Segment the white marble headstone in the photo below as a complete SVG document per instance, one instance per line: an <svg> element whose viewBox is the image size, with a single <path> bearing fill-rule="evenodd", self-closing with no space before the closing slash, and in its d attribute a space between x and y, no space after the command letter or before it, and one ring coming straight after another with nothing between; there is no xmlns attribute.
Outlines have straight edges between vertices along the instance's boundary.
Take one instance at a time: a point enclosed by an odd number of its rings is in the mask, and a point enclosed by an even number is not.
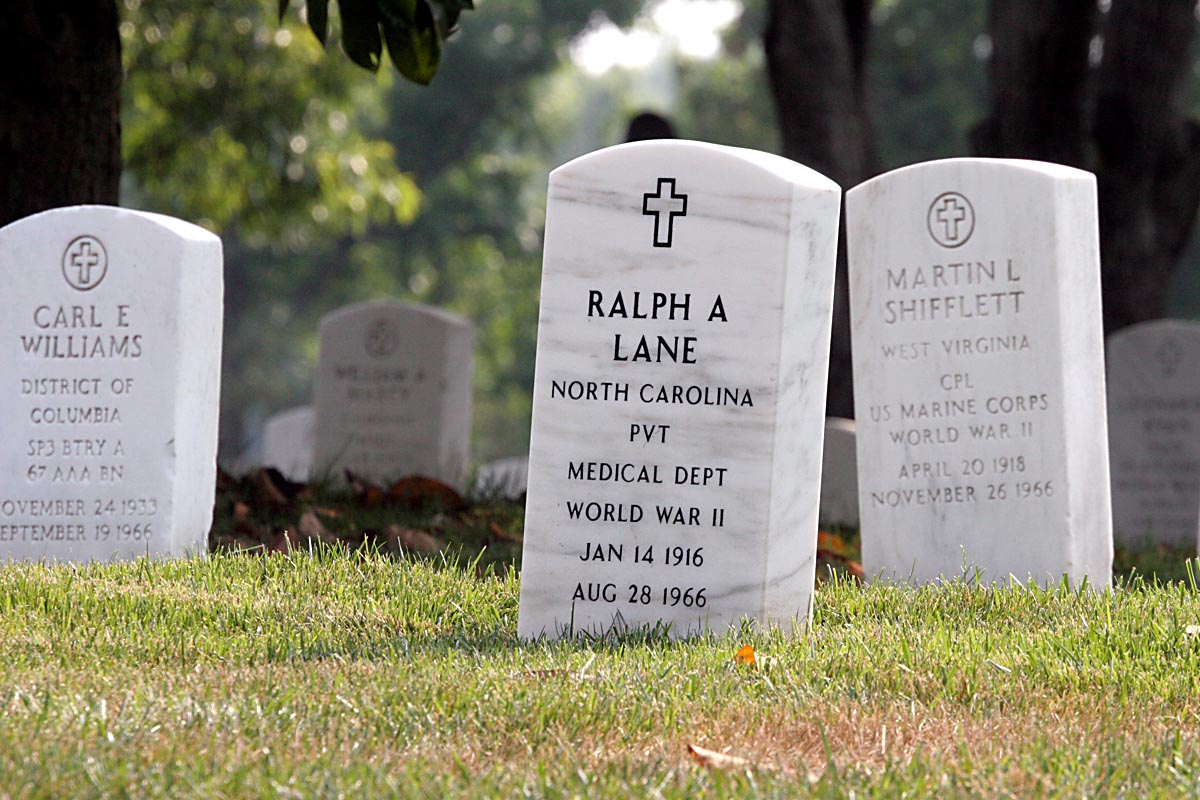
<svg viewBox="0 0 1200 800"><path fill-rule="evenodd" d="M1177 320L1161 320L1127 327L1107 337L1108 414L1113 500L1114 532L1118 541L1132 545L1148 542L1190 547L1196 546L1200 516L1200 323Z"/></svg>
<svg viewBox="0 0 1200 800"><path fill-rule="evenodd" d="M300 406L276 413L267 420L263 428L262 465L276 468L290 481L307 482L312 477L315 413L311 406Z"/></svg>
<svg viewBox="0 0 1200 800"><path fill-rule="evenodd" d="M834 183L801 165L767 154L689 141L658 141L621 145L584 156L552 172L550 180L535 380L519 626L520 637L556 636L662 624L675 636L726 628L747 617L789 629L808 620L814 575L821 450L840 190Z"/></svg>
<svg viewBox="0 0 1200 800"><path fill-rule="evenodd" d="M821 484L820 519L823 524L852 527L857 527L859 523L859 507L855 427L854 420L832 417L826 419Z"/></svg>
<svg viewBox="0 0 1200 800"><path fill-rule="evenodd" d="M211 520L215 483L223 295L221 240L201 228L170 217L104 206L79 206L40 213L0 228L0 399L0 560L106 561L140 556L169 557L205 552Z"/></svg>
<svg viewBox="0 0 1200 800"><path fill-rule="evenodd" d="M435 308L391 302L367 302L343 308L322 317L319 326L320 349L315 386L315 434L314 471L339 476L346 469L372 480L384 482L412 475L432 477L461 489L466 478L471 421L473 326L463 318Z"/></svg>
<svg viewBox="0 0 1200 800"><path fill-rule="evenodd" d="M1091 173L1041 162L954 158L895 170L850 190L847 202L863 568L869 574L921 582L977 574L987 583L1024 580L1110 585L1112 549L1095 187Z"/></svg>
<svg viewBox="0 0 1200 800"><path fill-rule="evenodd" d="M479 467L475 479L475 492L483 497L494 496L509 499L517 499L527 491L529 461L527 457L510 457L489 462Z"/></svg>

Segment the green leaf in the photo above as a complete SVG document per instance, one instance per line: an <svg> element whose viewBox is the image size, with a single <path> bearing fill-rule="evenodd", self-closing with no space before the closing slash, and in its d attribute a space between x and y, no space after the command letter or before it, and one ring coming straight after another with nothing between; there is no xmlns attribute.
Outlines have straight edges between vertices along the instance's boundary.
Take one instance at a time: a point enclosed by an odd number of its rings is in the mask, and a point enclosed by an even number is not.
<svg viewBox="0 0 1200 800"><path fill-rule="evenodd" d="M424 85L430 83L436 73L440 59L441 39L436 21L426 0L417 0L415 19L411 24L397 14L389 14L383 22L383 30L389 54L398 71L408 79Z"/></svg>
<svg viewBox="0 0 1200 800"><path fill-rule="evenodd" d="M419 0L376 0L381 12L381 16L385 21L385 26L387 21L392 15L399 14L406 20L410 22L414 22L418 12L417 8Z"/></svg>
<svg viewBox="0 0 1200 800"><path fill-rule="evenodd" d="M447 35L455 30L460 15L463 10L474 10L474 5L472 0L434 0L440 8L443 21L442 31L443 35Z"/></svg>
<svg viewBox="0 0 1200 800"><path fill-rule="evenodd" d="M288 8L290 0L279 0L278 6L279 16L279 21L281 24Z"/></svg>
<svg viewBox="0 0 1200 800"><path fill-rule="evenodd" d="M307 13L309 26L324 47L326 43L328 24L328 0L307 0Z"/></svg>
<svg viewBox="0 0 1200 800"><path fill-rule="evenodd" d="M453 30L458 23L458 15L465 11L475 11L475 4L470 0L438 0L438 4L442 7L442 11L445 15L446 19L446 28Z"/></svg>
<svg viewBox="0 0 1200 800"><path fill-rule="evenodd" d="M372 0L339 0L342 24L342 48L354 62L373 72L378 70L382 52L382 42L379 29L380 21L378 9Z"/></svg>

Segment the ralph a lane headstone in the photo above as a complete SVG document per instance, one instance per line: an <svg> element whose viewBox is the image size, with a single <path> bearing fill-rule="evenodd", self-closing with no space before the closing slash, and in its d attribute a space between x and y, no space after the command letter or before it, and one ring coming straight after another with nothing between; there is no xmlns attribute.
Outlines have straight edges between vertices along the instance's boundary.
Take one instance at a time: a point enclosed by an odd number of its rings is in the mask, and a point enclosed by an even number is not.
<svg viewBox="0 0 1200 800"><path fill-rule="evenodd" d="M81 206L39 213L0 229L0 293L6 310L0 317L0 477L0 558L77 561L176 556L205 550L211 520L215 481L222 312L222 260L220 239L203 229L173 218L111 207Z"/></svg>
<svg viewBox="0 0 1200 800"><path fill-rule="evenodd" d="M315 413L311 406L300 406L276 413L267 420L263 428L262 465L277 468L287 479L298 482L307 482L312 477Z"/></svg>
<svg viewBox="0 0 1200 800"><path fill-rule="evenodd" d="M1115 538L1130 545L1148 542L1195 547L1200 519L1200 323L1175 320L1161 320L1127 327L1107 337L1107 363L1108 411Z"/></svg>
<svg viewBox="0 0 1200 800"><path fill-rule="evenodd" d="M922 582L979 573L986 583L1028 579L1108 586L1111 580L1112 536L1106 427L1095 186L1091 173L1039 162L955 158L899 169L852 189L847 196L848 233L863 565L868 574Z"/></svg>
<svg viewBox="0 0 1200 800"><path fill-rule="evenodd" d="M412 475L432 477L462 489L468 462L471 411L473 326L462 318L436 308L392 302L368 302L343 308L324 316L319 323L320 350L315 386L315 439L314 470L336 476L347 470L373 480L387 481Z"/></svg>
<svg viewBox="0 0 1200 800"><path fill-rule="evenodd" d="M673 636L725 628L747 617L786 628L807 622L813 585L821 447L840 190L834 183L801 165L767 154L695 142L667 141L624 144L579 158L551 173L535 381L519 625L521 637L597 633L627 626L668 626Z"/></svg>

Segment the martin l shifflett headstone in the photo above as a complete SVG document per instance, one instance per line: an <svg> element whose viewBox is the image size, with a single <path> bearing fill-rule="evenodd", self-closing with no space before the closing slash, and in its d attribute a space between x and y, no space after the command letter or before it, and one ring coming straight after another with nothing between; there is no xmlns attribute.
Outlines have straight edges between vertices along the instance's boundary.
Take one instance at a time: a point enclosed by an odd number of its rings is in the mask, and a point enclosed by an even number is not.
<svg viewBox="0 0 1200 800"><path fill-rule="evenodd" d="M727 628L746 618L789 630L807 623L813 586L822 438L840 189L810 169L776 156L703 143L673 140L624 144L582 157L554 171L550 178L535 382L519 626L521 637L553 637L647 626L678 636Z"/></svg>
<svg viewBox="0 0 1200 800"><path fill-rule="evenodd" d="M964 577L997 584L1011 579L1108 586L1111 580L1112 544L1095 181L1089 172L1033 161L953 159L906 167L866 182L847 193L847 212L863 566L868 575L921 582Z"/></svg>

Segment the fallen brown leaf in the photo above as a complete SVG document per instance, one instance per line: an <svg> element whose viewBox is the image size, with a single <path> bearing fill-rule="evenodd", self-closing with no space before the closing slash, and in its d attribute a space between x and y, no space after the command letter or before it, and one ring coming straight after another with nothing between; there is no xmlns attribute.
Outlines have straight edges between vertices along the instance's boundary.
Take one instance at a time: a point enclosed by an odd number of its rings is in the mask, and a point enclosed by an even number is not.
<svg viewBox="0 0 1200 800"><path fill-rule="evenodd" d="M817 544L818 550L823 550L843 558L848 558L849 554L849 548L845 541L839 536L823 531L819 531Z"/></svg>
<svg viewBox="0 0 1200 800"><path fill-rule="evenodd" d="M859 582L864 582L865 574L861 564L847 557L818 546L817 553L818 578L822 577L824 573L822 565L832 563L841 565L847 575Z"/></svg>
<svg viewBox="0 0 1200 800"><path fill-rule="evenodd" d="M458 511L466 508L466 503L458 492L450 486L440 481L423 476L415 475L398 480L386 491L387 504L414 511L434 509L450 512Z"/></svg>
<svg viewBox="0 0 1200 800"><path fill-rule="evenodd" d="M751 762L744 758L706 749L690 743L687 746L689 753L695 761L703 766L716 769L723 769L752 766Z"/></svg>
<svg viewBox="0 0 1200 800"><path fill-rule="evenodd" d="M253 473L250 483L257 501L274 507L283 508L290 504L289 498L281 486L282 477L277 470L269 468L261 468Z"/></svg>
<svg viewBox="0 0 1200 800"><path fill-rule="evenodd" d="M489 529L491 533L496 539L516 544L523 544L523 536L511 533L505 530L494 521L489 524Z"/></svg>
<svg viewBox="0 0 1200 800"><path fill-rule="evenodd" d="M370 481L346 469L345 475L353 493L357 504L364 508L375 508L382 504L385 498L384 491Z"/></svg>
<svg viewBox="0 0 1200 800"><path fill-rule="evenodd" d="M534 678L539 680L552 678L569 677L581 681L596 681L598 677L594 674L582 671L563 669L544 669L540 670L529 670L522 673L523 677Z"/></svg>
<svg viewBox="0 0 1200 800"><path fill-rule="evenodd" d="M407 550L424 553L437 553L444 549L444 543L435 537L422 530L404 527L394 523L386 529L385 535L390 545L397 550Z"/></svg>
<svg viewBox="0 0 1200 800"><path fill-rule="evenodd" d="M339 537L325 526L314 511L309 509L302 514L298 523L299 532L309 539L316 539L328 544L335 544L340 541Z"/></svg>
<svg viewBox="0 0 1200 800"><path fill-rule="evenodd" d="M234 528L237 535L261 541L267 538L267 533L260 528L251 520L247 518L236 522Z"/></svg>

